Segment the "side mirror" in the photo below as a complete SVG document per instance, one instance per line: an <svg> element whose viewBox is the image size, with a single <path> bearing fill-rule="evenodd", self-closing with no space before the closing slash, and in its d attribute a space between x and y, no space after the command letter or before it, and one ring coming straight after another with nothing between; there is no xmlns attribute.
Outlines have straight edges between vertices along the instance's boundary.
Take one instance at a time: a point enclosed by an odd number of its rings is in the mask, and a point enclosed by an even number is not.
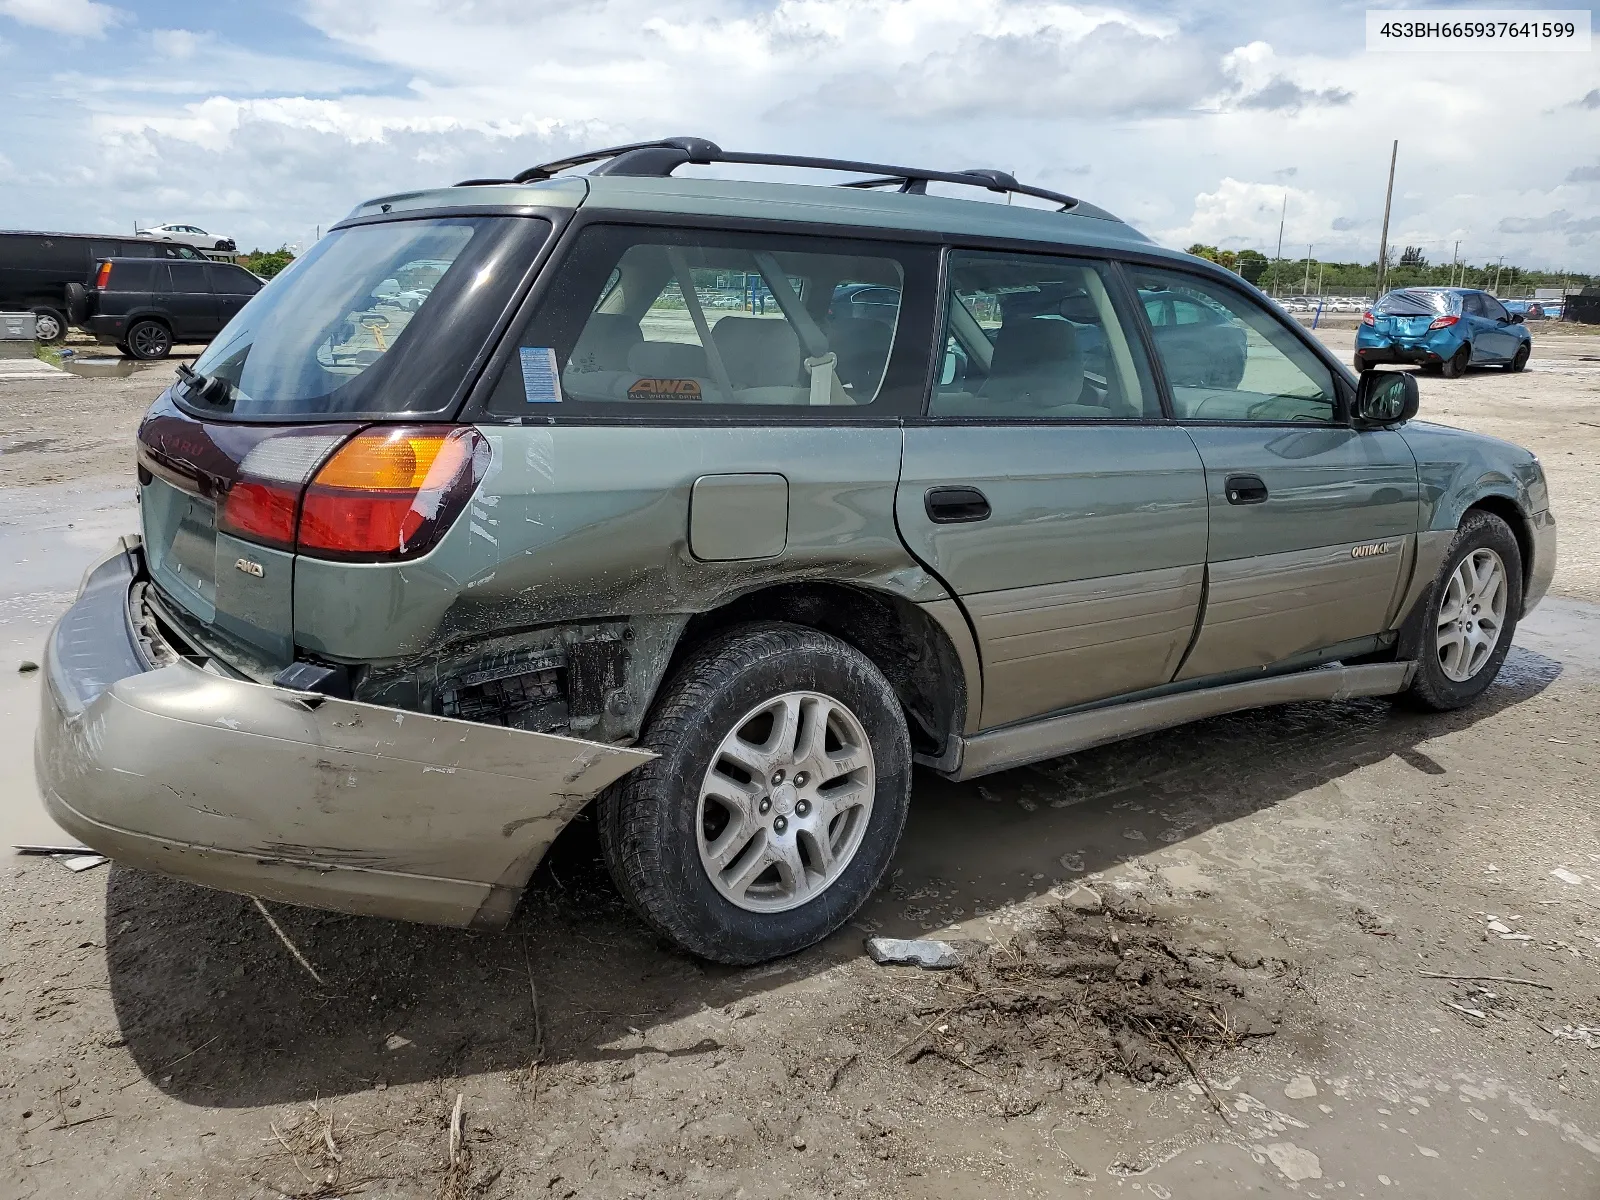
<svg viewBox="0 0 1600 1200"><path fill-rule="evenodd" d="M1417 415L1420 403L1418 386L1414 375L1409 372L1377 371L1369 370L1361 373L1353 411L1354 420L1358 426L1385 427L1408 421Z"/></svg>
<svg viewBox="0 0 1600 1200"><path fill-rule="evenodd" d="M1512 313L1510 316L1510 323L1515 324L1523 324L1525 321L1525 314L1521 313Z"/></svg>

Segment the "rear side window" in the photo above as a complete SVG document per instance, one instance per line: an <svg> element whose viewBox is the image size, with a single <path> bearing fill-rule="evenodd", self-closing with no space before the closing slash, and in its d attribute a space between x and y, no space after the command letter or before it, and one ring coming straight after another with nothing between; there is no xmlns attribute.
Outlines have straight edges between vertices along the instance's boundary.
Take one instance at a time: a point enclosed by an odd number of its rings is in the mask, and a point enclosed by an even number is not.
<svg viewBox="0 0 1600 1200"><path fill-rule="evenodd" d="M136 262L118 261L112 264L107 290L114 292L170 292L166 265L141 261ZM159 282L155 277L159 271L161 277Z"/></svg>
<svg viewBox="0 0 1600 1200"><path fill-rule="evenodd" d="M914 276L926 303L933 251L831 238L596 225L581 230L521 335L489 402L490 411L504 416L749 413L775 409L845 418L886 414L890 407L914 406L926 374L925 355L902 369L896 349L907 327L902 301ZM872 304L834 303L864 290L873 292Z"/></svg>
<svg viewBox="0 0 1600 1200"><path fill-rule="evenodd" d="M944 360L929 412L933 416L1072 421L1159 418L1162 414L1143 354L1114 303L1103 265L1041 256L954 252L949 259Z"/></svg>
<svg viewBox="0 0 1600 1200"><path fill-rule="evenodd" d="M268 288L258 292L195 363L195 372L231 385L224 410L237 418L276 419L304 416L441 412L454 398L550 229L543 219L483 216L389 221L334 230L315 244ZM204 264L172 263L172 271L207 270Z"/></svg>
<svg viewBox="0 0 1600 1200"><path fill-rule="evenodd" d="M1129 271L1151 325L1155 346L1172 393L1175 414L1179 419L1252 422L1261 421L1334 422L1337 412L1337 397L1331 369L1262 304L1220 282L1182 272L1131 265ZM1199 315L1191 323L1176 319L1186 307Z"/></svg>

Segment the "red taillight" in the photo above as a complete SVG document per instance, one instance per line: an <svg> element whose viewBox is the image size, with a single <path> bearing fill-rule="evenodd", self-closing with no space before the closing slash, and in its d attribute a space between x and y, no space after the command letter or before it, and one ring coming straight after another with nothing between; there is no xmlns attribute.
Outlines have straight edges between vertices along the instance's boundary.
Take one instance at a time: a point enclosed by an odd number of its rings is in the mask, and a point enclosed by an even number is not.
<svg viewBox="0 0 1600 1200"><path fill-rule="evenodd" d="M290 548L294 544L299 493L299 485L272 484L252 481L236 483L229 491L219 518L219 528L231 534L279 548Z"/></svg>
<svg viewBox="0 0 1600 1200"><path fill-rule="evenodd" d="M1447 328L1454 325L1459 322L1459 317L1455 315L1447 315L1438 318L1431 322L1428 327L1429 331Z"/></svg>
<svg viewBox="0 0 1600 1200"><path fill-rule="evenodd" d="M474 428L459 426L373 427L346 442L318 471L303 494L297 539L299 552L328 557L403 559L418 556L432 547L464 507L488 465L490 446Z"/></svg>
<svg viewBox="0 0 1600 1200"><path fill-rule="evenodd" d="M300 496L304 486L325 457L349 435L351 427L324 427L320 429L271 434L252 445L238 465L236 479L228 488L218 516L218 530L278 549L294 549Z"/></svg>
<svg viewBox="0 0 1600 1200"><path fill-rule="evenodd" d="M1362 324L1369 326L1375 326L1375 318L1373 312L1369 310L1362 315Z"/></svg>
<svg viewBox="0 0 1600 1200"><path fill-rule="evenodd" d="M96 279L96 288L100 290L105 290L108 286L112 270L112 263L108 262L102 262L99 267Z"/></svg>

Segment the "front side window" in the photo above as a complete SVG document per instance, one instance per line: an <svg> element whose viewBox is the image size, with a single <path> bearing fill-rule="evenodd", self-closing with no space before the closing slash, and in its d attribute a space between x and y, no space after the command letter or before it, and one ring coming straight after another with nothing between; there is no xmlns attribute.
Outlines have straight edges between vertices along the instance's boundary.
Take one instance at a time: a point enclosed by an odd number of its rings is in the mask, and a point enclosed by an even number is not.
<svg viewBox="0 0 1600 1200"><path fill-rule="evenodd" d="M924 253L840 239L597 225L581 230L521 335L488 405L498 415L698 413L826 407L837 415L871 416L885 409L888 394L907 390L889 375L910 257ZM869 284L877 302L868 307L833 301L862 291Z"/></svg>
<svg viewBox="0 0 1600 1200"><path fill-rule="evenodd" d="M1480 297L1483 316L1491 320L1508 319L1509 313L1497 298L1485 294Z"/></svg>
<svg viewBox="0 0 1600 1200"><path fill-rule="evenodd" d="M1151 326L1155 347L1171 388L1175 417L1192 420L1334 422L1338 409L1332 370L1262 304L1219 282L1182 272L1132 265L1130 273Z"/></svg>
<svg viewBox="0 0 1600 1200"><path fill-rule="evenodd" d="M1142 355L1114 306L1104 265L1040 256L958 251L949 260L944 363L929 409L934 416L1039 420L1129 420L1161 417L1159 402Z"/></svg>

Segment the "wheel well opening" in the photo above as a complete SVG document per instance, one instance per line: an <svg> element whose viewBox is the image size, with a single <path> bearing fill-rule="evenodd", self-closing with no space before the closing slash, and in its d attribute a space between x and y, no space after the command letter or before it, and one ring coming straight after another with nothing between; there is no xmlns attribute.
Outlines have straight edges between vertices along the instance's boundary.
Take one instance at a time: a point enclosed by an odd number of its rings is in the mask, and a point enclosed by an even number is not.
<svg viewBox="0 0 1600 1200"><path fill-rule="evenodd" d="M1532 531L1517 504L1511 498L1499 496L1488 496L1479 500L1469 507L1468 512L1476 510L1487 512L1500 518L1509 526L1517 542L1522 562L1522 582L1525 591L1531 579L1532 573L1534 549Z"/></svg>
<svg viewBox="0 0 1600 1200"><path fill-rule="evenodd" d="M958 654L944 630L914 603L884 593L837 584L791 584L760 590L692 618L680 639L667 672L669 677L685 656L717 631L748 621L777 620L812 628L839 638L865 654L891 683L905 711L914 752L937 756L963 724L967 699L965 682Z"/></svg>

